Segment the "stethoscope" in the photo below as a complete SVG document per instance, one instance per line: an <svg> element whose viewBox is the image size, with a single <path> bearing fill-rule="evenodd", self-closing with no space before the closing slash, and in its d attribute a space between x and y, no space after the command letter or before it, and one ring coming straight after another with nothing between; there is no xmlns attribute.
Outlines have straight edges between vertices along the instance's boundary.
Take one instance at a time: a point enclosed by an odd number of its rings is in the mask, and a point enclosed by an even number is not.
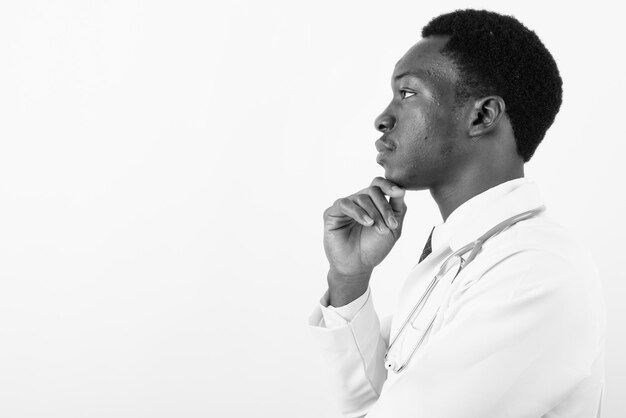
<svg viewBox="0 0 626 418"><path fill-rule="evenodd" d="M417 318L441 278L445 276L451 266L456 262L455 257L460 257L459 268L452 280L452 284L458 275L476 256L481 249L485 241L520 221L533 217L545 210L545 206L541 206L535 209L518 214L499 223L477 239L456 251L447 258L442 264L438 272L430 283L421 297L391 341L385 353L384 359L386 369L399 373L405 369L429 333L434 323L441 306L437 308L424 332L419 339L408 357L400 367L397 367L397 362L388 358L392 348L409 323L413 324ZM462 256L471 250L471 252L465 261Z"/></svg>

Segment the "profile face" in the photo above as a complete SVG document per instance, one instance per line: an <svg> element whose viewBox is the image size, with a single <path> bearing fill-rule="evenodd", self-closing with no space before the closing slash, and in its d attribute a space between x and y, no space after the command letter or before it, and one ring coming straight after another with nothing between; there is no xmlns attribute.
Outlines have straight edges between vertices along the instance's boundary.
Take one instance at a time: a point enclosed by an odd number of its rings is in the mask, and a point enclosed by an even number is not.
<svg viewBox="0 0 626 418"><path fill-rule="evenodd" d="M385 178L409 190L419 190L433 187L445 182L459 172L463 157L464 119L465 107L455 107L455 84L458 79L458 74L452 61L439 52L449 38L438 36L425 38L418 42L398 61L392 75L392 85L393 97L387 108L375 119L375 128L384 134L375 144L379 153L376 160L385 170Z"/></svg>

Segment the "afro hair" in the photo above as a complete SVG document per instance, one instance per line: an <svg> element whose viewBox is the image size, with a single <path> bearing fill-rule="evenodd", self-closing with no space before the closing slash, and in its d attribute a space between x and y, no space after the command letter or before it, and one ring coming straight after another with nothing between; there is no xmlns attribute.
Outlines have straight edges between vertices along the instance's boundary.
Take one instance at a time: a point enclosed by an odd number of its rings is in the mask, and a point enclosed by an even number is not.
<svg viewBox="0 0 626 418"><path fill-rule="evenodd" d="M422 37L441 35L450 37L441 53L450 58L456 65L461 79L457 87L457 99L462 101L472 97L480 97L490 95L498 95L504 100L507 114L512 126L516 142L517 151L526 163L530 160L549 127L551 126L562 102L562 81L555 61L536 34L512 16L501 15L490 11L466 9L441 15L431 20L422 30Z"/></svg>

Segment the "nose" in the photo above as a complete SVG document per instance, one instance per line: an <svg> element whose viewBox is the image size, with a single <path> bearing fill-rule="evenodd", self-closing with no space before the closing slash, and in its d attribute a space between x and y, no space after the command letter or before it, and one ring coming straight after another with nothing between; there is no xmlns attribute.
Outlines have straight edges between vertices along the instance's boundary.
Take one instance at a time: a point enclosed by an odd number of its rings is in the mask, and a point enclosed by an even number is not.
<svg viewBox="0 0 626 418"><path fill-rule="evenodd" d="M389 112L389 107L384 112L379 115L375 120L375 129L381 132L386 133L392 130L395 125L396 120Z"/></svg>

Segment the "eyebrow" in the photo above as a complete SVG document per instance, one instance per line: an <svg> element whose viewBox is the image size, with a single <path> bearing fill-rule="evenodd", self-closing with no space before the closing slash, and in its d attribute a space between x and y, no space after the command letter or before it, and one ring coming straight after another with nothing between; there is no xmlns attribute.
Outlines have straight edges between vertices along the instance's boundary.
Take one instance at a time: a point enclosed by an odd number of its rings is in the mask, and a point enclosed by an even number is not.
<svg viewBox="0 0 626 418"><path fill-rule="evenodd" d="M406 71L394 77L394 81L396 81L404 77L409 76L417 78L421 80L424 80L421 73L414 71L408 70L410 71Z"/></svg>

